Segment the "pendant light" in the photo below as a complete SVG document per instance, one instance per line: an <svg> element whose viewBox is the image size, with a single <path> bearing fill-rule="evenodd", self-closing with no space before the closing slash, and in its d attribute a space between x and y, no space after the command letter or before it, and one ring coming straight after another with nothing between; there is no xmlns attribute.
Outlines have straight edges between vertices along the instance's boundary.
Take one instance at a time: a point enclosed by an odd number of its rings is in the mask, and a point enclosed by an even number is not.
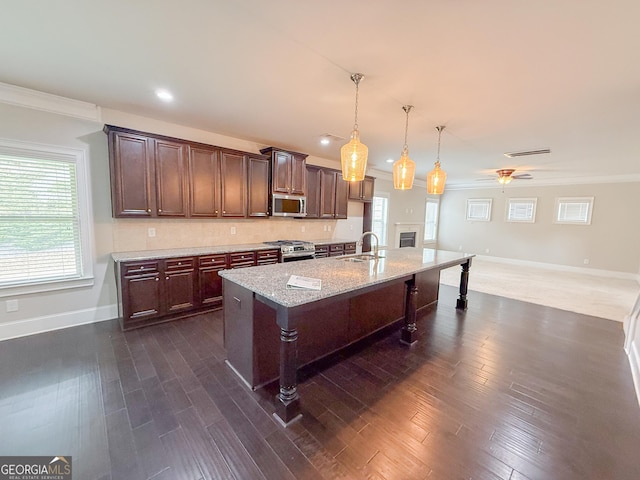
<svg viewBox="0 0 640 480"><path fill-rule="evenodd" d="M446 174L440 167L440 161L439 157L440 153L440 148L441 134L445 127L446 126L438 126L436 128L438 132L438 151L437 160L434 169L428 173L427 178L427 194L441 194L444 192L444 188L446 180Z"/></svg>
<svg viewBox="0 0 640 480"><path fill-rule="evenodd" d="M408 131L409 113L413 106L411 105L405 105L402 107L406 114L405 134L404 143L400 159L393 164L393 173L394 189L407 190L412 188L415 173L416 163L410 159L408 155L407 137Z"/></svg>
<svg viewBox="0 0 640 480"><path fill-rule="evenodd" d="M366 145L362 144L359 139L358 123L357 119L358 113L358 89L359 83L365 76L359 73L355 73L351 75L351 80L355 83L356 87L355 118L354 127L350 137L350 141L341 148L341 155L342 175L344 180L349 181L364 181L368 153L368 149Z"/></svg>

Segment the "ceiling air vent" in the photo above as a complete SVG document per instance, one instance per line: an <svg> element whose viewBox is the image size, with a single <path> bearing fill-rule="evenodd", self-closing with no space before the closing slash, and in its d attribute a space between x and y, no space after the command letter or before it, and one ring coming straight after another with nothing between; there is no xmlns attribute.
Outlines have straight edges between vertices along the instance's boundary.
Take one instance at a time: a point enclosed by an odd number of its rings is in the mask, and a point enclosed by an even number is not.
<svg viewBox="0 0 640 480"><path fill-rule="evenodd" d="M504 153L504 156L510 158L533 155L548 154L551 152L550 149L538 149L540 150L521 151Z"/></svg>

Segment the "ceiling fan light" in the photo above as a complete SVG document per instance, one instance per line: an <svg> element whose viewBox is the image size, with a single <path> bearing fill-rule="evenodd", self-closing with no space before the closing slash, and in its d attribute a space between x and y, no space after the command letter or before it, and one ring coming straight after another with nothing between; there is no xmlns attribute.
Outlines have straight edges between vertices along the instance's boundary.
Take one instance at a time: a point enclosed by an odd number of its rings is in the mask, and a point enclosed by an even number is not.
<svg viewBox="0 0 640 480"><path fill-rule="evenodd" d="M368 147L359 141L359 134L358 130L354 130L351 135L351 138L349 142L341 147L341 162L343 179L347 181L360 181L364 179L365 175L368 153Z"/></svg>
<svg viewBox="0 0 640 480"><path fill-rule="evenodd" d="M501 176L498 178L498 182L503 185L507 184L511 182L512 178L511 176Z"/></svg>
<svg viewBox="0 0 640 480"><path fill-rule="evenodd" d="M401 158L393 164L393 174L394 188L400 190L407 190L412 188L416 166L415 162L408 157L408 149L404 148L401 155Z"/></svg>
<svg viewBox="0 0 640 480"><path fill-rule="evenodd" d="M427 178L427 193L439 195L443 193L446 181L447 174L440 167L440 161L436 161L434 169L428 173Z"/></svg>

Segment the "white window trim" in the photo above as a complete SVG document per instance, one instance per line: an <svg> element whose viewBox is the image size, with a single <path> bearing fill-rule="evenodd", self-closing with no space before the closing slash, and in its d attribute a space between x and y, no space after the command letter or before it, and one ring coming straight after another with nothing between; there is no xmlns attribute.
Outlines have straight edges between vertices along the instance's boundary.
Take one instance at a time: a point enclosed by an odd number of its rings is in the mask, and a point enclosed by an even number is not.
<svg viewBox="0 0 640 480"><path fill-rule="evenodd" d="M559 224L582 225L590 225L591 223L594 200L594 197L557 197L555 207L554 223ZM560 220L559 217L560 211L560 207L561 203L587 203L589 204L587 217L586 221L582 221Z"/></svg>
<svg viewBox="0 0 640 480"><path fill-rule="evenodd" d="M387 192L375 192L373 196L378 197L385 198L387 201L387 217L385 221L386 226L385 233L385 238L380 238L380 247L388 247L389 229L389 212L390 194Z"/></svg>
<svg viewBox="0 0 640 480"><path fill-rule="evenodd" d="M425 221L422 238L423 246L432 246L437 244L439 226L440 214L440 198L427 197L425 200ZM427 227L426 226L426 207L429 202L438 204L437 205L436 222L435 226L434 239L432 240L427 240L424 238L426 234Z"/></svg>
<svg viewBox="0 0 640 480"><path fill-rule="evenodd" d="M507 222L512 223L535 223L537 202L537 197L533 197L529 198L509 198L506 204L506 208L505 217ZM510 219L509 215L511 208L511 203L531 203L533 208L531 218L527 219Z"/></svg>
<svg viewBox="0 0 640 480"><path fill-rule="evenodd" d="M0 138L0 151L5 154L25 157L48 158L54 160L72 162L76 165L78 205L80 236L80 240L82 248L82 271L81 276L77 278L38 282L0 287L0 298L6 297L90 286L94 284L93 269L93 224L87 156L87 150L80 149L4 139Z"/></svg>
<svg viewBox="0 0 640 480"><path fill-rule="evenodd" d="M488 222L491 220L492 202L492 198L485 198L481 199L467 199L466 220L469 221ZM487 206L487 215L481 218L479 217L473 217L470 215L471 209L473 205L478 205Z"/></svg>

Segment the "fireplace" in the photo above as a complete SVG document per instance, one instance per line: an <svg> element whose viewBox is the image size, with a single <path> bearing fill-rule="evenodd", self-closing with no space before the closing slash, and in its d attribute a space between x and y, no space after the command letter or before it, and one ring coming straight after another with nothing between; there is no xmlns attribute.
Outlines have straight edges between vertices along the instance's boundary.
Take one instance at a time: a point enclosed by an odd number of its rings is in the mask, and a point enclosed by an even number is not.
<svg viewBox="0 0 640 480"><path fill-rule="evenodd" d="M399 244L399 248L408 247L415 247L416 245L416 232L414 231L412 232L402 232L400 233Z"/></svg>

